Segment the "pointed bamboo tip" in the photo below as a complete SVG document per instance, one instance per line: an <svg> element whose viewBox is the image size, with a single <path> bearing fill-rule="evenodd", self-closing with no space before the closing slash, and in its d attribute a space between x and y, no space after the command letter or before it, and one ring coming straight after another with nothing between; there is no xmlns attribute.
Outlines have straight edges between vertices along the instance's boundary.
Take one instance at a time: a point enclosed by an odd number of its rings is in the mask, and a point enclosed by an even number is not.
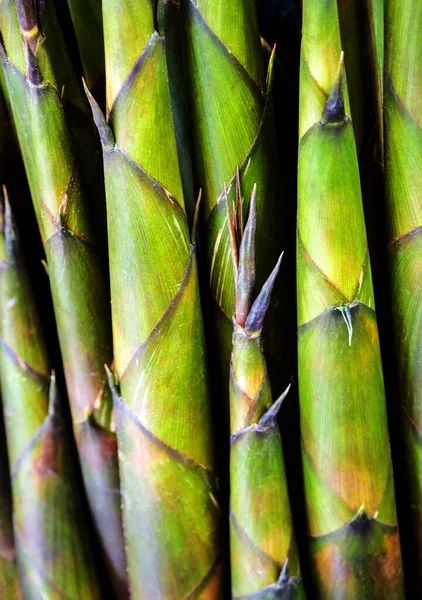
<svg viewBox="0 0 422 600"><path fill-rule="evenodd" d="M27 52L26 51L27 59L27 78L30 83L37 86L43 84L43 77L36 58L30 45L27 40L26 48Z"/></svg>
<svg viewBox="0 0 422 600"><path fill-rule="evenodd" d="M324 124L328 124L341 123L345 121L346 117L344 101L344 88L345 84L344 69L344 53L342 50L340 57L337 75L326 102L321 121Z"/></svg>
<svg viewBox="0 0 422 600"><path fill-rule="evenodd" d="M245 327L250 334L259 334L262 330L266 314L270 304L271 296L281 265L284 254L284 250L280 255L274 268L262 288L261 291L251 307L249 314L246 321Z"/></svg>
<svg viewBox="0 0 422 600"><path fill-rule="evenodd" d="M276 56L276 45L275 43L272 49L269 61L268 66L266 81L267 87L267 93L271 90L274 78L274 67Z"/></svg>
<svg viewBox="0 0 422 600"><path fill-rule="evenodd" d="M41 264L43 265L45 272L45 273L49 279L49 274L48 265L45 259L41 259Z"/></svg>
<svg viewBox="0 0 422 600"><path fill-rule="evenodd" d="M233 219L231 214L229 202L228 192L225 184L224 185L224 198L226 206L227 217L228 231L229 235L230 251L232 260L234 280L235 287L236 287L238 279L239 256L238 255L238 243L236 227L236 223L238 222L237 215L237 204L234 208ZM238 195L238 187L237 174L236 177L236 202Z"/></svg>
<svg viewBox="0 0 422 600"><path fill-rule="evenodd" d="M108 365L104 365L105 370L107 375L108 384L111 392L114 404L119 401L121 400L116 386L115 379L113 374L109 368Z"/></svg>
<svg viewBox="0 0 422 600"><path fill-rule="evenodd" d="M6 185L2 185L2 206L4 221L4 232L7 239L11 240L16 240L17 234L16 227L8 196Z"/></svg>
<svg viewBox="0 0 422 600"><path fill-rule="evenodd" d="M98 104L92 95L88 87L84 78L82 78L82 81L85 93L92 111L93 119L98 131L102 145L104 149L111 149L115 144L114 137L112 132Z"/></svg>
<svg viewBox="0 0 422 600"><path fill-rule="evenodd" d="M4 64L7 60L7 54L2 35L0 31L0 61Z"/></svg>
<svg viewBox="0 0 422 600"><path fill-rule="evenodd" d="M288 581L289 579L289 575L288 564L289 560L290 559L286 558L279 578L277 583L281 586L285 585Z"/></svg>
<svg viewBox="0 0 422 600"><path fill-rule="evenodd" d="M264 414L259 421L259 428L267 428L271 426L275 423L277 415L279 412L283 402L289 391L291 387L290 383L285 390L280 396L273 404Z"/></svg>
<svg viewBox="0 0 422 600"><path fill-rule="evenodd" d="M196 203L195 203L193 219L192 232L191 236L192 244L196 245L197 234L199 217L199 213L201 204L202 196L202 187L199 191Z"/></svg>
<svg viewBox="0 0 422 600"><path fill-rule="evenodd" d="M60 398L54 369L51 373L50 377L49 400L49 416L57 416L60 409Z"/></svg>
<svg viewBox="0 0 422 600"><path fill-rule="evenodd" d="M255 243L257 219L256 210L256 184L254 184L251 194L248 219L245 228L240 245L239 254L239 264L237 280L235 290L235 314L237 323L241 326L244 327L248 317L252 303L253 295L255 284Z"/></svg>
<svg viewBox="0 0 422 600"><path fill-rule="evenodd" d="M9 200L6 186L3 185L2 192L1 206L0 210L1 214L1 223L0 227L5 239L5 249L7 260L12 264L18 265L21 260L21 254L19 246L19 236L16 224Z"/></svg>

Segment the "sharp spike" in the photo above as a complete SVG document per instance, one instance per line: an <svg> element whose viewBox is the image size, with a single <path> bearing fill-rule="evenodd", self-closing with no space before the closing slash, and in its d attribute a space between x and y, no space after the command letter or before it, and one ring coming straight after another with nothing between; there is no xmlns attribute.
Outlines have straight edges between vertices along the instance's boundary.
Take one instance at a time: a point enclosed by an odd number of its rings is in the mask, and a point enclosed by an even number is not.
<svg viewBox="0 0 422 600"><path fill-rule="evenodd" d="M275 43L272 49L268 66L266 81L267 87L267 92L268 94L271 90L273 84L274 76L274 65L276 53L276 45Z"/></svg>
<svg viewBox="0 0 422 600"><path fill-rule="evenodd" d="M233 221L232 222L231 216L226 186L224 186L224 196L226 205L227 213L227 218L230 244L234 275L235 287L238 280L238 269L239 263L238 248Z"/></svg>
<svg viewBox="0 0 422 600"><path fill-rule="evenodd" d="M284 252L282 252L278 260L276 265L265 283L260 293L254 302L251 308L245 324L246 329L251 333L256 333L261 331L265 317L270 301L271 295L277 276L279 272Z"/></svg>
<svg viewBox="0 0 422 600"><path fill-rule="evenodd" d="M19 235L9 201L6 187L3 185L4 215L4 224L3 222L5 241L5 251L7 260L12 264L19 265L22 258L19 243Z"/></svg>
<svg viewBox="0 0 422 600"><path fill-rule="evenodd" d="M197 200L195 204L194 211L193 219L192 232L191 236L192 244L196 245L196 240L198 227L199 217L199 213L202 197L202 189L199 190L199 191Z"/></svg>
<svg viewBox="0 0 422 600"><path fill-rule="evenodd" d="M56 417L60 410L60 397L57 384L56 378L55 371L53 370L50 377L49 400L49 416Z"/></svg>
<svg viewBox="0 0 422 600"><path fill-rule="evenodd" d="M273 404L264 414L259 421L259 426L263 428L271 426L274 423L281 406L291 387L290 383L287 388Z"/></svg>
<svg viewBox="0 0 422 600"><path fill-rule="evenodd" d="M28 81L34 85L41 85L43 81L42 74L32 49L27 41L26 49L27 65L28 69L27 74Z"/></svg>
<svg viewBox="0 0 422 600"><path fill-rule="evenodd" d="M323 124L344 122L346 118L344 102L343 88L345 84L344 73L344 52L342 51L341 53L337 75L326 102L321 121Z"/></svg>
<svg viewBox="0 0 422 600"><path fill-rule="evenodd" d="M288 582L289 578L288 563L288 558L286 558L286 559L283 566L278 582L279 585L284 585Z"/></svg>
<svg viewBox="0 0 422 600"><path fill-rule="evenodd" d="M239 224L238 227L238 244L240 245L241 240L243 236L244 231L243 214L243 202L241 192L240 170L237 165L236 172L236 205Z"/></svg>
<svg viewBox="0 0 422 600"><path fill-rule="evenodd" d="M111 149L115 144L114 137L112 132L108 124L105 119L103 114L98 104L93 97L88 88L84 79L82 79L85 92L91 108L93 116L93 118L99 134L103 148L106 149Z"/></svg>
<svg viewBox="0 0 422 600"><path fill-rule="evenodd" d="M239 248L240 244L239 237L239 226L237 210L236 199L235 197L232 201L233 221L233 226L235 237L237 247Z"/></svg>
<svg viewBox="0 0 422 600"><path fill-rule="evenodd" d="M256 223L256 185L254 185L251 195L248 219L242 239L239 254L239 265L236 289L236 320L240 326L244 327L247 319L252 302L253 293L255 284L255 245Z"/></svg>
<svg viewBox="0 0 422 600"><path fill-rule="evenodd" d="M104 365L106 371L108 382L109 387L112 394L114 404L118 403L116 402L121 402L121 398L118 392L115 382L114 377L112 373L107 365Z"/></svg>
<svg viewBox="0 0 422 600"><path fill-rule="evenodd" d="M59 207L56 219L56 223L59 235L63 232L68 229L68 197L67 192L63 197Z"/></svg>

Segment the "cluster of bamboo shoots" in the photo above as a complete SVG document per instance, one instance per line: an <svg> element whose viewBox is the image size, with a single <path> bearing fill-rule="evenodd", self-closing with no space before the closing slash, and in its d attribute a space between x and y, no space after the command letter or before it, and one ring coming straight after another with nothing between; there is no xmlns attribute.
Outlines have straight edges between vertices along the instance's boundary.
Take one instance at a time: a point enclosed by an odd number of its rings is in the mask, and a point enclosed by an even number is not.
<svg viewBox="0 0 422 600"><path fill-rule="evenodd" d="M0 0L0 599L136 600L287 599L398 600L421 597L422 581L422 6L421 0L301 0L296 7L300 52L268 45L257 12L264 0ZM298 141L287 123L298 103Z"/></svg>

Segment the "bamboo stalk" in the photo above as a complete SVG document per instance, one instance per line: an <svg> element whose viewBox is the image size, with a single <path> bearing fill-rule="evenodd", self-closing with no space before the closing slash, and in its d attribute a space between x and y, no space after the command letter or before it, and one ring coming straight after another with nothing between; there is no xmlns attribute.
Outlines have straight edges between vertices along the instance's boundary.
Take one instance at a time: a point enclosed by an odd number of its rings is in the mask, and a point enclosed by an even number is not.
<svg viewBox="0 0 422 600"><path fill-rule="evenodd" d="M196 249L188 230L185 199L174 112L170 91L174 75L170 36L178 11L172 2L160 5L163 11L156 13L150 0L127 0L117 3L112 0L102 0L106 59L107 121L88 92L103 147L106 188L115 368L122 398L114 392L122 487L122 500L132 598L220 598L222 593L222 575L220 531L220 510L216 497L216 481L213 460L211 409L205 363L205 351L196 262Z"/></svg>
<svg viewBox="0 0 422 600"><path fill-rule="evenodd" d="M50 369L35 303L20 249L18 236L6 196L5 212L1 219L0 234L0 335L0 375L8 450L11 469L14 531L21 589L24 599L45 597L94 600L102 598L88 533L87 523L72 457L72 452L54 376L50 379Z"/></svg>
<svg viewBox="0 0 422 600"><path fill-rule="evenodd" d="M212 299L210 309L210 331L215 339L216 350L212 358L220 370L217 378L222 384L224 395L228 381L232 339L232 316L234 312L234 281L227 225L227 217L224 197L226 188L230 205L236 202L236 178L239 177L243 193L243 208L246 215L252 189L255 183L260 191L257 207L257 235L256 254L257 286L262 287L282 249L283 240L281 212L282 204L274 130L272 101L270 92L274 54L271 58L266 80L254 0L184 0L181 4L183 10L186 63L188 67L193 136L193 160L196 184L203 192L203 218L202 237L209 287ZM287 370L288 356L284 361L281 320L281 304L277 288L268 312L268 323L266 341L267 361L276 362L278 375Z"/></svg>
<svg viewBox="0 0 422 600"><path fill-rule="evenodd" d="M422 74L420 66L422 51L422 8L421 3L409 0L402 2L387 0L386 7L384 100L385 98L385 144L386 212L388 227L388 251L392 293L392 310L395 339L395 350L401 412L405 463L402 468L407 475L405 487L406 499L404 504L410 508L403 517L409 525L411 541L409 549L414 558L418 591L422 593L422 577L419 567L422 560L422 377L422 343L420 334L422 326L422 273L421 264L422 242L422 210L421 197L422 175Z"/></svg>
<svg viewBox="0 0 422 600"><path fill-rule="evenodd" d="M12 510L12 504L9 473L9 468L6 445L6 441L3 423L3 416L0 415L0 487L1 491L0 498L0 597L12 600L20 600L21 596L18 575L14 537L13 533Z"/></svg>
<svg viewBox="0 0 422 600"><path fill-rule="evenodd" d="M280 433L277 423L277 415L288 389L274 403L263 351L262 329L271 294L281 263L281 258L254 302L255 271L256 191L255 187L250 202L249 217L243 233L238 225L242 220L239 213L233 221L229 212L228 216L236 282L236 297L230 379L230 411L231 433L230 472L230 530L232 598L279 598L304 599L305 597L292 522Z"/></svg>
<svg viewBox="0 0 422 600"><path fill-rule="evenodd" d="M399 536L397 524L383 377L355 142L348 105L343 60L334 68L340 54L340 41L337 9L335 0L322 4L306 0L303 4L303 33L301 67L300 144L299 148L297 256L299 386L306 509L308 518L308 544L314 580L315 597L327 599L404 598ZM332 87L328 97L321 92Z"/></svg>
<svg viewBox="0 0 422 600"><path fill-rule="evenodd" d="M104 364L112 361L112 348L108 283L93 227L96 218L94 173L97 152L87 103L80 94L57 22L52 1L46 0L41 13L39 3L28 0L5 1L1 8L1 28L7 56L3 50L2 64L5 70L14 118L32 197L46 254L55 314L76 439L88 498L107 566L117 593L124 598L126 591L126 573L120 504L116 438L112 417L112 400L106 381Z"/></svg>

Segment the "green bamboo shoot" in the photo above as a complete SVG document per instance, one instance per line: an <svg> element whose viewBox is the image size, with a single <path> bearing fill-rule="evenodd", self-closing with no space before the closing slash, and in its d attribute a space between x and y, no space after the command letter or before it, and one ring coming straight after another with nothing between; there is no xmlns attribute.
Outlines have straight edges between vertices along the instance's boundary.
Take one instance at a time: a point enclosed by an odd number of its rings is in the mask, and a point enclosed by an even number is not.
<svg viewBox="0 0 422 600"><path fill-rule="evenodd" d="M415 557L419 589L422 593L422 575L420 568L422 557L422 311L422 270L421 266L422 246L422 82L421 60L422 52L422 4L416 0L397 1L389 0L386 4L385 59L386 63L385 80L385 161L387 212L389 239L389 261L392 289L392 309L395 338L395 345L403 430L407 501L410 511L404 515L409 523L414 543L410 551Z"/></svg>
<svg viewBox="0 0 422 600"><path fill-rule="evenodd" d="M4 428L2 415L0 415L0 488L1 492L0 497L0 597L12 600L20 600L21 596L17 569L15 545L13 532L12 511L12 505L9 474L9 469Z"/></svg>
<svg viewBox="0 0 422 600"><path fill-rule="evenodd" d="M11 470L15 540L21 589L24 599L61 598L92 600L101 598L84 509L81 492L72 458L72 452L54 377L50 378L50 368L35 302L20 250L18 236L6 197L5 215L0 217L0 375L7 442Z"/></svg>
<svg viewBox="0 0 422 600"><path fill-rule="evenodd" d="M107 122L91 96L90 101L102 141L106 187L115 369L122 397L116 395L115 402L124 523L132 598L137 599L221 598L222 576L220 532L220 510L216 497L216 481L213 460L210 403L205 365L205 351L196 262L196 250L189 233L177 140L170 90L174 78L172 47L167 36L178 16L173 2L159 4L163 10L156 13L153 0L103 0L103 14L106 66Z"/></svg>
<svg viewBox="0 0 422 600"><path fill-rule="evenodd" d="M355 142L348 103L343 63L336 67L341 50L336 2L331 0L322 4L306 0L303 4L303 31L301 65L300 144L299 148L297 254L299 385L303 461L310 557L314 580L315 597L329 599L404 598L400 545L397 523L383 377Z"/></svg>
<svg viewBox="0 0 422 600"><path fill-rule="evenodd" d="M232 589L232 598L265 599L276 598L305 599L305 594L300 575L300 568L292 522L280 433L277 423L277 415L288 388L274 404L263 351L262 334L263 323L273 287L280 267L281 257L254 303L255 271L256 191L254 187L250 203L249 217L243 233L240 227L242 221L240 209L233 220L229 214L230 236L236 281L233 344L230 374L230 412L231 434L230 471L230 542Z"/></svg>
<svg viewBox="0 0 422 600"><path fill-rule="evenodd" d="M229 378L229 369L232 344L232 318L235 300L233 270L230 251L225 200L226 187L230 204L235 200L237 168L244 194L244 210L247 215L249 199L254 183L260 191L257 207L257 237L256 254L257 286L262 287L282 249L281 199L270 87L273 56L270 61L269 72L266 81L256 13L255 0L183 0L186 59L189 77L192 118L195 175L196 183L203 193L203 244L207 265L208 280L212 298L212 331L216 338L216 360L222 371L220 379L225 389ZM281 304L275 296L268 313L267 341L266 348L268 355L279 361L278 372L287 366L281 358L283 345L280 322Z"/></svg>
<svg viewBox="0 0 422 600"><path fill-rule="evenodd" d="M90 506L108 569L118 594L124 596L126 587L126 572L120 507L117 444L112 417L112 401L106 381L104 364L112 361L112 346L108 284L93 230L94 212L93 171L97 159L89 108L77 85L57 22L52 1L44 2L42 14L37 3L30 0L5 0L1 6L1 30L7 54L2 56L17 132L46 255L54 308L77 444Z"/></svg>

